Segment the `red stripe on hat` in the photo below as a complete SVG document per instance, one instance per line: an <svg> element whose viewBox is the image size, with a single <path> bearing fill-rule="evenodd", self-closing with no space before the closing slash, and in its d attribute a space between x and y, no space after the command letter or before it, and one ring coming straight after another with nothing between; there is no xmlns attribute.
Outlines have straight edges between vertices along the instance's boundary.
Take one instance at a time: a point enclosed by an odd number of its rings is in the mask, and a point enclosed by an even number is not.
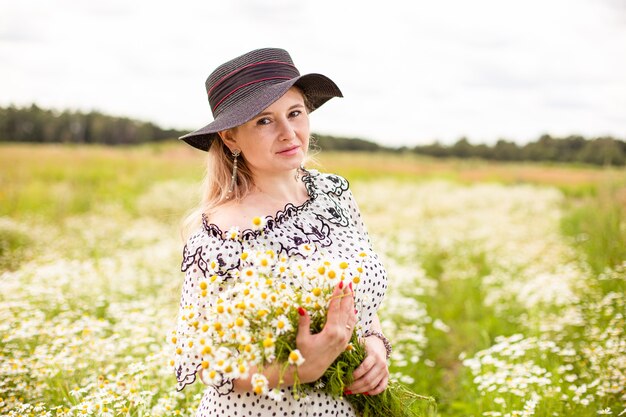
<svg viewBox="0 0 626 417"><path fill-rule="evenodd" d="M283 79L288 80L294 78L292 77L286 77L283 76L279 77L272 77L264 78L256 80L249 82L237 87L232 90L227 94L217 103L213 109L213 113L217 109L224 100L238 90L246 86L263 81L275 79Z"/></svg>
<svg viewBox="0 0 626 417"><path fill-rule="evenodd" d="M294 65L287 62L281 61L273 61L263 61L246 65L242 67L232 71L221 78L208 90L207 95L210 95L211 91L225 80L234 74L247 68L256 66L264 64L272 64L270 63L278 64L282 64L290 66L296 68Z"/></svg>

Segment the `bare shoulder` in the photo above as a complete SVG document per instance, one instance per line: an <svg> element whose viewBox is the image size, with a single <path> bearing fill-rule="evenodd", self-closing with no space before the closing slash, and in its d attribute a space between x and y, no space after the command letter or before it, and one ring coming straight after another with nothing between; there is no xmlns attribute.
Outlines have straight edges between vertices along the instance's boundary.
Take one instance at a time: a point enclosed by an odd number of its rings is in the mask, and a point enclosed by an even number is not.
<svg viewBox="0 0 626 417"><path fill-rule="evenodd" d="M233 227L238 227L242 230L250 228L252 219L255 215L252 208L247 204L243 204L239 202L228 202L215 207L212 211L206 215L209 223L214 224L220 228L220 230L225 231Z"/></svg>

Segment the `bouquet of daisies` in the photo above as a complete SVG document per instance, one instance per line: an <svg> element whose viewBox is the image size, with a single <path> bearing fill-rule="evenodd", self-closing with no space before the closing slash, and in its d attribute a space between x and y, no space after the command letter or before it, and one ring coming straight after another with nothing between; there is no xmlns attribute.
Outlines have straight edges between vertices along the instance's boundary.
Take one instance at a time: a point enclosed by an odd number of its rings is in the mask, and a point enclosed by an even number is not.
<svg viewBox="0 0 626 417"><path fill-rule="evenodd" d="M232 378L250 377L251 368L257 369L251 378L254 393L268 395L278 401L283 397L279 386L269 390L267 378L262 374L264 367L274 363L280 366L280 381L290 365L297 367L306 360L296 347L296 336L299 319L298 308L302 307L309 312L312 332L317 333L324 327L327 309L334 289L340 281L351 282L358 287L362 270L360 265L365 255L354 261L332 261L317 257L314 263L312 255L317 249L307 244L301 247L299 253L308 255L309 259L296 259L277 255L272 249L241 253L241 268L223 274L217 273L200 282L197 297L207 297L209 286L218 285L223 289L211 304L200 302L196 305L207 305L208 311L195 311L191 305L181 318L181 325L188 327L183 333L193 335L182 345L194 349L200 356L204 381L209 384ZM365 357L365 348L355 329L346 350L340 355L319 380L311 384L300 383L295 372L292 388L294 399L306 396L307 390L313 388L325 391L336 397L342 397L345 389L352 381L352 373ZM396 382L390 382L384 393L375 396L351 395L346 397L362 416L392 415L397 416L418 416L409 405L419 399L427 400L431 406L434 400L413 393ZM178 354L183 354L179 347Z"/></svg>

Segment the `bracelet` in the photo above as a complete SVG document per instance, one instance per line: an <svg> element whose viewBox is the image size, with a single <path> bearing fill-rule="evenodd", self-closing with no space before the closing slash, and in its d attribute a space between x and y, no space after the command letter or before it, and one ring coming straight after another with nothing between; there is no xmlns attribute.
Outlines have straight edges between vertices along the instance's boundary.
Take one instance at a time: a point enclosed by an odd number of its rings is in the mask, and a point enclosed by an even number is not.
<svg viewBox="0 0 626 417"><path fill-rule="evenodd" d="M392 348L391 344L387 338L380 332L370 330L366 330L363 334L364 339L365 338L370 336L374 336L380 339L383 343L385 347L386 351L386 359L390 358L392 352Z"/></svg>

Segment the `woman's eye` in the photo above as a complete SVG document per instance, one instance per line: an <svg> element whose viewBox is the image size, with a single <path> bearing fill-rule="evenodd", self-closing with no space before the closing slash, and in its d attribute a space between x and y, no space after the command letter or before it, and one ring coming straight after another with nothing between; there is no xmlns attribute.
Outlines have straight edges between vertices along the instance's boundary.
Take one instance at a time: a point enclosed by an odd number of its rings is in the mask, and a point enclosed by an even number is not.
<svg viewBox="0 0 626 417"><path fill-rule="evenodd" d="M257 121L257 125L266 125L270 123L270 119L268 118L262 118L258 120Z"/></svg>
<svg viewBox="0 0 626 417"><path fill-rule="evenodd" d="M290 117L295 117L299 116L302 112L299 110L295 110L290 113Z"/></svg>

